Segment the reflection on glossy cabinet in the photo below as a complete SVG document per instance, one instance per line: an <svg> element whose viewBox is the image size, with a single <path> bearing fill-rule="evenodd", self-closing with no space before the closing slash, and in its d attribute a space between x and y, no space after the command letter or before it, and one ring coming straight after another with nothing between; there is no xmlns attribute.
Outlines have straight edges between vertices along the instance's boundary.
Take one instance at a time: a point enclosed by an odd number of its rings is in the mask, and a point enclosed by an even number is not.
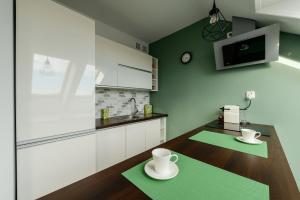
<svg viewBox="0 0 300 200"><path fill-rule="evenodd" d="M16 0L16 60L17 126L17 140L22 141L62 134L95 128L95 123L94 117L95 115L95 66L95 22L91 19L61 5L52 0Z"/></svg>
<svg viewBox="0 0 300 200"><path fill-rule="evenodd" d="M112 41L101 36L96 35L96 59L95 57L96 63L96 85L103 86L111 86L116 87L117 85L117 71L118 67L116 59L117 55L116 55L119 50L119 45L116 43Z"/></svg>
<svg viewBox="0 0 300 200"><path fill-rule="evenodd" d="M95 134L84 136L75 138L42 145L18 150L18 168L17 172L18 178L18 200L29 200L38 198L63 187L86 177L96 172L96 151Z"/></svg>
<svg viewBox="0 0 300 200"><path fill-rule="evenodd" d="M96 140L97 147L97 171L100 171L117 163L122 161L126 158L125 151L126 153L125 140L125 126L121 127L114 128L101 130L96 132L97 137L96 135L97 141Z"/></svg>

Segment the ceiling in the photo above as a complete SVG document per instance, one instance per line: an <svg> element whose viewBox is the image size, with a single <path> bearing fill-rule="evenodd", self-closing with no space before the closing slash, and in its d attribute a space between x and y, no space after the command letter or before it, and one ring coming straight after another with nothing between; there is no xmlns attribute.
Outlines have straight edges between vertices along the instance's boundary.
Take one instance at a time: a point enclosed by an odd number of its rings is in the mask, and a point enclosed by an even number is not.
<svg viewBox="0 0 300 200"><path fill-rule="evenodd" d="M181 29L207 16L212 6L212 0L125 0L55 0L90 17L98 20L104 23L136 37L148 43L153 42ZM217 5L221 10L227 19L231 20L231 16L237 16L246 17L258 20L259 23L263 25L277 22L281 23L282 30L288 32L300 34L300 3L296 3L297 0L216 0ZM285 6L277 5L279 3L285 3ZM282 10L281 14L277 9Z"/></svg>

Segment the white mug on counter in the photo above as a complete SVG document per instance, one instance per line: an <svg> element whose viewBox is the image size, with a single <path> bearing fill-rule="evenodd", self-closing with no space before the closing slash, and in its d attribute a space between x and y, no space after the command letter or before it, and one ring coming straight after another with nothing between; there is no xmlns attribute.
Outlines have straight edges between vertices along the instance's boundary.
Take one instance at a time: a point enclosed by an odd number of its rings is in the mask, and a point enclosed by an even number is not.
<svg viewBox="0 0 300 200"><path fill-rule="evenodd" d="M172 154L170 150L162 148L157 148L152 151L152 154L154 162L154 169L157 173L162 174L168 173L170 168L170 162L172 162L176 163L178 159L178 155L174 154ZM173 161L170 160L174 157L175 157L175 160Z"/></svg>
<svg viewBox="0 0 300 200"><path fill-rule="evenodd" d="M254 130L248 129L241 129L242 137L243 137L245 141L249 141L249 142L253 141L261 136L261 133Z"/></svg>

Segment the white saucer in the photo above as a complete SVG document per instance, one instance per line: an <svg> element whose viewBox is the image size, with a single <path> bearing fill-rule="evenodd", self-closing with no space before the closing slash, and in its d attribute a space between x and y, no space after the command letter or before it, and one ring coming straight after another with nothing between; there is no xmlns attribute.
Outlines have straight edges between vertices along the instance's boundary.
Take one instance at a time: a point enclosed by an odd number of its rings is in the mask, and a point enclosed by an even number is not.
<svg viewBox="0 0 300 200"><path fill-rule="evenodd" d="M148 162L147 162L144 167L145 173L149 176L155 179L162 180L166 180L171 179L177 176L179 172L178 166L175 163L171 162L170 163L170 169L167 173L163 174L161 174L157 173L154 169L154 161L152 160Z"/></svg>
<svg viewBox="0 0 300 200"><path fill-rule="evenodd" d="M257 139L251 140L253 141L248 141L243 138L242 136L240 136L236 137L237 140L244 143L251 144L261 144L264 142L262 141Z"/></svg>

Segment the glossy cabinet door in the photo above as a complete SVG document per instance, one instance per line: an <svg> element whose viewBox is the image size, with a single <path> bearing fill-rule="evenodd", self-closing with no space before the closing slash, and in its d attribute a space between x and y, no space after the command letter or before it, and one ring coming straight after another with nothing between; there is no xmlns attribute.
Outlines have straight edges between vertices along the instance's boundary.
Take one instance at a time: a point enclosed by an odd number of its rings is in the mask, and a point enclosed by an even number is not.
<svg viewBox="0 0 300 200"><path fill-rule="evenodd" d="M146 150L147 150L159 145L161 141L161 120L159 119L155 120L152 120L148 122L146 122Z"/></svg>
<svg viewBox="0 0 300 200"><path fill-rule="evenodd" d="M97 171L100 171L106 168L125 160L126 156L125 135L125 126L120 127L101 130L96 132L97 142L96 141L97 151Z"/></svg>
<svg viewBox="0 0 300 200"><path fill-rule="evenodd" d="M96 134L85 136L75 138L42 145L38 146L21 149L18 150L18 168L17 172L18 178L18 200L30 200L38 198L79 180L91 175L96 172Z"/></svg>
<svg viewBox="0 0 300 200"><path fill-rule="evenodd" d="M122 45L120 47L121 54L117 54L117 58L118 64L124 65L135 68L147 71L152 72L152 56L132 48Z"/></svg>
<svg viewBox="0 0 300 200"><path fill-rule="evenodd" d="M152 88L152 57L149 55L134 49L113 41L97 35L96 38L96 85L102 87L110 87L131 88L137 88L151 90Z"/></svg>
<svg viewBox="0 0 300 200"><path fill-rule="evenodd" d="M116 87L117 85L117 67L118 67L116 59L116 55L119 50L120 45L112 41L101 36L96 35L96 85L101 86L111 86Z"/></svg>
<svg viewBox="0 0 300 200"><path fill-rule="evenodd" d="M72 132L94 129L95 125L95 94L94 90L95 86L95 24L93 20L50 0L17 0L16 5L16 79L17 104L17 141L24 141Z"/></svg>
<svg viewBox="0 0 300 200"><path fill-rule="evenodd" d="M152 88L152 73L124 66L119 65L118 68L118 86L120 87L133 88L142 89L146 89L151 90Z"/></svg>
<svg viewBox="0 0 300 200"><path fill-rule="evenodd" d="M134 156L145 151L146 149L146 130L145 123L138 123L134 124L128 125L126 127L126 157L129 158Z"/></svg>

